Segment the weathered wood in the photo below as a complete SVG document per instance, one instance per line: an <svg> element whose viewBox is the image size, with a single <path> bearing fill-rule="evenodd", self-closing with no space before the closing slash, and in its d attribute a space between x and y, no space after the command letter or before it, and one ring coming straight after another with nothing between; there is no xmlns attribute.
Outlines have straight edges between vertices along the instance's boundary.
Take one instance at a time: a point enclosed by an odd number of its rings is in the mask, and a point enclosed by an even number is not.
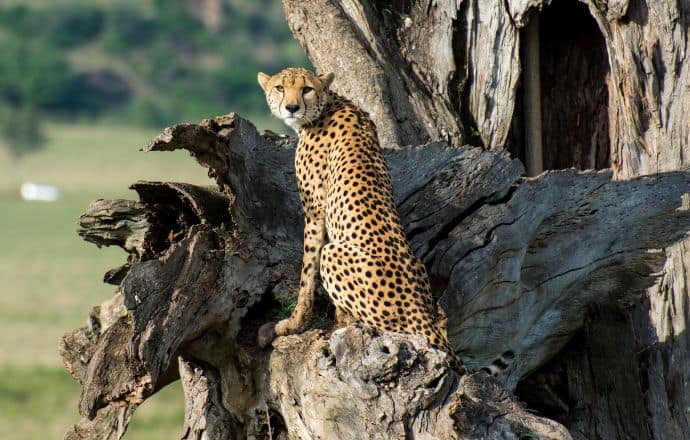
<svg viewBox="0 0 690 440"><path fill-rule="evenodd" d="M294 140L276 135L260 136L253 125L248 121L231 114L210 120L205 120L200 124L182 124L171 127L143 147L144 151L167 151L185 148L203 166L209 168L209 176L217 181L218 185L232 200L231 208L232 220L244 230L252 231L256 228L276 239L301 234L302 222L293 165ZM288 197L281 197L287 192Z"/></svg>
<svg viewBox="0 0 690 440"><path fill-rule="evenodd" d="M690 120L688 114L690 74L687 52L690 41L690 2L631 2L623 1L609 2L608 9L590 0L589 7L605 38L611 70L610 104L612 164L618 179L659 172L687 168L690 163ZM633 329L627 334L625 344L635 346L640 373L635 379L640 389L638 400L645 409L645 423L650 439L690 438L690 416L687 410L690 405L690 344L687 331L690 321L687 304L690 295L686 279L690 265L689 240L665 248L666 262L656 284L648 290L643 302L633 310L627 321ZM613 422L616 427L626 424L630 413L623 413ZM616 400L622 401L630 396L619 392ZM602 368L612 368L611 362L605 362ZM604 388L600 386L593 390L598 393ZM612 340L607 347L615 349Z"/></svg>
<svg viewBox="0 0 690 440"><path fill-rule="evenodd" d="M429 349L422 337L383 332L354 326L336 330L328 340L319 332L309 332L304 335L280 338L275 343L269 366L271 400L282 416L289 432L296 438L381 439L419 438L424 439L458 439L517 438L530 434L538 438L570 439L568 432L556 423L530 414L489 377L481 373L462 377L459 381L455 373L449 374L444 353Z"/></svg>
<svg viewBox="0 0 690 440"><path fill-rule="evenodd" d="M643 250L666 245L680 238L680 234L668 234L669 229L687 228L688 212L674 212L687 183L680 173L612 184L610 173L564 171L545 174L540 179L524 181L504 202L492 204L491 198L475 212L467 214L448 234L448 239L439 241L434 253L427 255L432 274L449 274L448 293L443 297L449 316L449 335L458 351L472 354L474 366L485 364L505 351L512 350L516 356L506 379L509 387L556 353L577 328L581 327L588 307L592 304L620 300L634 302L644 288L653 283L651 275L658 271L664 255ZM646 197L646 188L658 185L669 191ZM524 327L515 323L515 319L525 322ZM622 194L627 194L626 202L621 203Z"/></svg>
<svg viewBox="0 0 690 440"><path fill-rule="evenodd" d="M92 419L85 418L81 420L79 424L71 428L65 435L65 440L93 440L97 439L108 440L116 440L121 438L125 433L127 426L133 415L136 405L128 406L111 406L103 409Z"/></svg>
<svg viewBox="0 0 690 440"><path fill-rule="evenodd" d="M79 216L77 232L83 239L99 246L107 246L116 245L124 249L129 255L127 263L117 268L112 269L104 275L104 282L117 285L121 282L133 262L142 260L146 254L144 247L144 237L147 231L148 225L144 217L145 213L144 206L140 203L127 200L107 200L99 199L92 202L87 211Z"/></svg>
<svg viewBox="0 0 690 440"><path fill-rule="evenodd" d="M688 290L685 280L688 268L687 240L661 250L667 257L656 281L629 315L622 318L615 313L597 314L599 322L585 328L579 352L564 356L567 386L562 398L572 403L574 413L585 406L589 410L567 416L578 418L577 427L588 438L690 438L690 424L686 409L690 403L690 373L687 368L690 356L686 333L690 319L686 309ZM690 136L687 108L690 73L686 54L689 41L690 5L686 2L623 1L586 2L589 12L596 22L605 45L607 66L610 77L607 81L609 134L611 146L611 164L617 179L688 168ZM602 404L589 406L594 396L604 396ZM614 339L604 329L619 328ZM600 357L600 353L621 353L627 355ZM540 6L549 2L532 2L532 6ZM610 387L613 381L627 386ZM566 116L572 119L579 117L578 113ZM615 372L615 380L609 374L600 372ZM588 362L591 357L597 357L597 362ZM592 68L588 57L587 68Z"/></svg>
<svg viewBox="0 0 690 440"><path fill-rule="evenodd" d="M197 124L183 124L169 128L144 148L151 151L185 148L214 176L223 193L187 185L138 182L133 187L141 197L140 205L112 201L112 214L101 201L99 220L91 222L95 232L81 231L92 240L101 233L104 243L127 244L128 237L107 241L120 228L113 218L141 219L141 206L147 223L143 241L149 257L132 262L113 299L92 312L89 328L67 334L62 341L63 359L84 387L80 404L83 421L71 431L85 438L119 438L138 403L181 374L186 381L188 411L183 435L207 432L260 436L286 430L291 436L306 438L340 431L344 438L366 420L370 437L418 432L421 438L451 433L458 438L480 438L485 428L509 437L518 432L538 432L544 438L570 438L560 425L526 413L496 387L499 382L512 389L518 380L551 358L584 323L584 311L591 305L629 299L634 289L649 284L663 254L649 253L646 249L675 242L690 226L687 211L677 210L690 182L690 173L674 172L622 182L613 181L607 172L554 171L534 179L523 179L521 164L503 152L469 147L453 148L442 142L386 152L396 198L412 248L427 264L443 296L452 342L470 366L479 366L512 349L515 360L496 383L472 375L451 393L452 375L441 367L444 356L411 337L348 327L333 334L311 333L275 340L273 352L257 350L254 340L259 326L275 317L284 303L294 298L301 254L301 217L292 168L294 142L272 134L260 136L249 122L232 114ZM323 300L315 326L329 329L328 309ZM373 419L380 404L385 418ZM380 397L368 404L365 397L373 393ZM127 413L112 410L121 404Z"/></svg>
<svg viewBox="0 0 690 440"><path fill-rule="evenodd" d="M193 361L187 360L179 357L179 368L185 400L185 421L181 436L181 440L205 439L224 439L241 438L242 434L237 423L225 409L222 402L221 382L217 372L213 368L208 366L204 367Z"/></svg>
<svg viewBox="0 0 690 440"><path fill-rule="evenodd" d="M415 145L442 138L459 147L470 137L490 148L503 147L509 134L520 72L519 29L514 26L507 7L513 2L476 0L439 2L428 0L400 2L313 0L283 0L287 18L293 32L319 70L336 72L335 89L369 111L377 125L383 146ZM339 35L337 46L332 45L331 35Z"/></svg>
<svg viewBox="0 0 690 440"><path fill-rule="evenodd" d="M453 90L459 80L455 72L453 42L450 36L457 10L443 7L425 7L432 5L416 5L414 10L397 11L390 7L387 2L372 2L321 0L284 0L287 22L319 71L336 73L334 90L344 96L352 97L355 103L369 112L377 125L382 145L386 147L417 145L438 139L446 139L458 146L462 144L464 135ZM443 72L426 68L440 64L447 67ZM338 45L333 45L332 35L338 35Z"/></svg>
<svg viewBox="0 0 690 440"><path fill-rule="evenodd" d="M496 0L378 2L373 0L342 2L324 0L284 1L292 29L319 69L339 67L335 84L371 111L378 124L386 125L377 106L394 108L386 98L367 91L367 81L381 86L379 65L386 65L386 73L403 76L415 71L416 90L435 90L441 97L433 97L462 119L465 138L490 148L506 146L522 157L524 148L523 108L515 103L520 94L521 32L532 16L543 11L540 21L547 31L542 38L545 109L543 128L546 168L601 168L611 164L616 180L688 167L690 136L688 113L690 70L688 60L690 3L684 2L609 0L598 1ZM619 387L612 393L586 364L567 365L565 369L591 386L585 390L573 385L573 377L566 377L559 388L569 390L558 399L574 402L566 420L579 417L577 408L603 395L618 413L596 408L577 422L593 438L645 438L690 438L690 422L686 410L690 405L689 373L690 349L686 335L690 319L686 306L688 293L684 274L688 271L687 241L660 252L669 255L657 283L633 310L627 320L633 329L622 343L594 330L585 332L580 357L588 358L590 349L616 353L619 346L636 347L637 358L611 356L600 368L619 372L618 381L639 386ZM341 35L342 29L353 30L356 38L345 38L345 46L364 53L367 63L331 45L326 35ZM310 19L295 11L318 11L323 7L337 13ZM567 38L566 24L585 31L576 42ZM561 18L553 11L586 11L596 23L599 32L590 26L590 18L568 12ZM631 419L645 420L635 436L625 429ZM409 111L405 123L412 127L424 119ZM605 313L594 329L613 325ZM329 23L328 32L319 37L321 23ZM612 275L627 283L626 270ZM639 368L624 368L634 362ZM639 411L641 401L647 411ZM618 256L627 259L626 251Z"/></svg>
<svg viewBox="0 0 690 440"><path fill-rule="evenodd" d="M125 251L140 255L144 253L143 245L147 224L144 218L145 209L141 203L128 200L110 200L96 199L90 206L87 211L79 216L77 233L86 241L91 242L99 246L105 246L116 245L122 247Z"/></svg>

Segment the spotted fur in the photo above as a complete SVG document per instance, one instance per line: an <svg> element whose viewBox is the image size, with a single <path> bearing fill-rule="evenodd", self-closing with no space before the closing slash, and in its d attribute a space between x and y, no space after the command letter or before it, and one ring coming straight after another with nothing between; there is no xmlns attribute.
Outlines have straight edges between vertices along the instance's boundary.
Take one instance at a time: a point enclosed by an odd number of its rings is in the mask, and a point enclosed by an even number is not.
<svg viewBox="0 0 690 440"><path fill-rule="evenodd" d="M328 90L333 74L317 76L302 68L289 68L273 76L260 73L258 79L273 114L282 119L299 133L295 164L301 202L305 212L304 249L298 303L292 316L274 326L277 336L303 331L308 323L314 295L316 276L320 275L324 287L335 305L338 319L352 320L387 330L424 335L431 345L451 354L456 370L464 371L460 360L454 355L446 337L445 320L438 312L433 300L425 267L413 253L406 239L392 194L390 176L379 144L375 125L368 115L350 101Z"/></svg>

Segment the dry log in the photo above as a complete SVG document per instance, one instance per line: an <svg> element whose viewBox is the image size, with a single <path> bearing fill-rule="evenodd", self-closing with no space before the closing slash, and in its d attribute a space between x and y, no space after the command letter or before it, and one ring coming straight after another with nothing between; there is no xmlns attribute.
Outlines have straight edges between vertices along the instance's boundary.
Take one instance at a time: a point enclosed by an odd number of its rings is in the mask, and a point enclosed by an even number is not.
<svg viewBox="0 0 690 440"><path fill-rule="evenodd" d="M185 422L182 432L181 439L186 440L206 438L211 439L230 439L243 437L239 424L233 419L223 406L219 375L215 369L209 366L203 366L196 362L179 357L179 368L185 399Z"/></svg>
<svg viewBox="0 0 690 440"><path fill-rule="evenodd" d="M445 356L414 337L349 326L330 335L319 331L277 339L272 350L259 350L254 343L258 327L279 314L294 297L299 269L302 221L293 172L294 140L269 133L261 136L249 122L233 114L196 124L173 125L143 148L147 151L187 149L217 182L220 190L169 183L135 183L140 203L98 201L82 220L82 235L101 245L118 244L130 254L130 263L113 299L93 310L88 327L65 335L60 346L66 366L83 386L80 408L83 420L69 432L68 438L120 438L136 406L171 380L183 378L187 411L183 438L281 437L300 438L401 438L414 433L420 438L515 438L531 433L539 438L571 438L560 424L526 413L500 385L512 390L520 379L549 360L583 326L585 310L593 305L635 301L634 292L651 282L664 254L647 250L675 242L690 228L688 212L678 209L690 181L690 172L671 172L624 182L613 181L609 172L557 171L532 179L522 178L522 165L504 152L469 147L453 148L442 142L386 152L398 204L412 247L428 266L448 315L451 341L469 365L478 366L511 349L515 361L497 381L479 374L457 380L444 364ZM322 301L313 326L328 330L332 324L327 301ZM123 219L130 225L146 223L145 227L123 229ZM142 245L128 245L145 232Z"/></svg>
<svg viewBox="0 0 690 440"><path fill-rule="evenodd" d="M270 395L290 432L295 438L382 439L450 439L523 438L529 434L543 439L571 439L566 429L555 422L530 414L497 383L483 373L464 376L458 381L456 375L448 372L444 353L429 349L422 337L389 333L381 333L358 327L347 327L335 331L328 341L318 332L280 339L275 343L269 366Z"/></svg>
<svg viewBox="0 0 690 440"><path fill-rule="evenodd" d="M617 178L625 178L663 171L685 169L690 165L690 121L687 110L690 99L690 67L687 52L690 42L690 3L686 1L672 2L609 0L607 5L592 1L587 2L606 42L606 48L611 70L610 95L611 142L612 164ZM628 370L629 376L619 382L635 383L636 394L632 396L618 388L601 404L590 411L593 421L583 431L587 436L592 433L591 424L618 412L633 396L644 410L636 413L620 411L606 434L625 431L631 414L644 414L635 425L638 429L636 438L645 439L690 438L689 409L690 405L690 341L687 330L690 325L690 316L687 305L690 295L686 281L690 263L689 240L684 241L666 249L667 259L657 283L649 289L643 303L633 311L626 320L616 319L612 324L619 328L619 343L629 347L633 354L629 359L638 367ZM588 376L586 391L598 394L610 384L610 378L599 382ZM600 337L596 328L585 333L586 342ZM600 362L602 369L618 369L609 362ZM610 342L599 349L617 349ZM596 358L596 351L592 350L586 358Z"/></svg>
<svg viewBox="0 0 690 440"><path fill-rule="evenodd" d="M336 91L350 98L372 114L384 146L415 145L443 138L453 145L460 146L470 138L490 148L502 147L506 142L511 126L520 71L519 32L508 10L515 2L475 0L439 2L424 0L397 3L349 0L283 0L289 26L318 70L337 72ZM331 35L339 35L337 46L332 43Z"/></svg>
<svg viewBox="0 0 690 440"><path fill-rule="evenodd" d="M690 2L642 0L490 0L381 2L374 0L284 0L289 24L317 69L337 71L336 87L372 113L377 124L387 127L383 132L384 144L415 143L441 138L447 115L459 115L462 125L453 126L465 136L461 139L490 148L507 148L526 161L526 110L520 105L525 78L520 78L525 52L524 29L538 13L541 26L541 94L545 168L612 168L617 180L689 167L690 124L687 110L690 99L690 65L687 53L690 46ZM529 379L537 408L559 418L585 439L649 439L690 438L690 423L687 412L690 402L690 352L687 274L690 268L687 240L669 247L656 244L666 261L655 284L635 307L622 314L614 307L596 305L577 338L560 357ZM567 259L565 278L579 275L573 254L553 256ZM621 246L619 255L600 253L601 262L623 258L634 268L629 254ZM417 142L403 128L422 126L430 119L440 122L420 131ZM615 272L618 283L629 283L627 271ZM500 273L498 279L521 280L522 274L507 278ZM605 268L598 268L599 278L605 279ZM330 35L342 36L334 46ZM570 303L560 306L579 308L579 304ZM573 289L589 289L575 282ZM545 310L559 310L555 302ZM535 298L536 309L545 305ZM647 283L634 281L636 289ZM520 396L529 398L523 386ZM391 118L400 109L400 119Z"/></svg>
<svg viewBox="0 0 690 440"><path fill-rule="evenodd" d="M359 2L354 0L336 1L328 0L306 1L284 0L284 6L289 25L313 62L322 72L337 72L338 80L334 87L336 92L354 99L355 103L369 112L376 123L382 145L386 147L421 144L435 139L446 139L458 145L462 144L464 134L456 104L452 102L456 95L447 93L458 81L455 75L451 29L457 12L449 8L428 8L439 13L418 18L425 20L423 24L411 16L389 10L383 1L381 11L377 2ZM398 35L405 40L406 47L400 47L390 38L380 37ZM441 64L447 68L439 73L424 67ZM358 65L357 71L368 74L352 74L351 65ZM338 45L333 45L331 35L338 35ZM425 32L434 28L434 33Z"/></svg>

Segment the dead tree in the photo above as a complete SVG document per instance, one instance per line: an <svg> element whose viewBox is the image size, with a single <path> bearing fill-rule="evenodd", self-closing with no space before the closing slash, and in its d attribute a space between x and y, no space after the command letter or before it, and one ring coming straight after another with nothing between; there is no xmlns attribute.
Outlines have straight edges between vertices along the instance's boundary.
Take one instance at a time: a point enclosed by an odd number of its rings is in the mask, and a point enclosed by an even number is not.
<svg viewBox="0 0 690 440"><path fill-rule="evenodd" d="M249 122L235 115L171 127L143 148L148 152L186 148L218 184L211 189L181 183L137 182L132 186L140 201L98 200L80 218L80 236L98 245L120 245L129 255L122 267L107 272L106 281L118 286L112 299L92 309L88 326L65 335L60 346L66 367L83 386L79 410L83 417L66 438L121 438L138 404L171 381L182 379L186 412L181 438L688 438L687 307L685 237L690 219L685 209L690 173L684 170L690 133L687 113L689 75L685 52L690 11L687 4L615 1L601 2L549 1L382 2L346 0L284 0L288 22L318 69L336 72L336 89L369 110L377 123L391 171L396 200L412 247L428 267L440 302L446 310L451 343L469 366L479 367L507 352L513 357L505 373L495 381L479 373L459 378L447 369L444 356L418 338L356 326L334 330L328 300L321 300L310 332L276 339L271 350L260 350L255 343L257 328L290 309L299 273L302 222L293 171L294 140L269 133L259 134ZM525 179L522 163L534 152L524 139L541 139L544 175ZM529 38L541 54L527 69L540 80L537 89L519 74L527 56L520 51L520 42ZM613 171L554 170L567 167L607 168ZM512 397L513 391L532 408L528 411ZM569 27L558 20L584 20Z"/></svg>

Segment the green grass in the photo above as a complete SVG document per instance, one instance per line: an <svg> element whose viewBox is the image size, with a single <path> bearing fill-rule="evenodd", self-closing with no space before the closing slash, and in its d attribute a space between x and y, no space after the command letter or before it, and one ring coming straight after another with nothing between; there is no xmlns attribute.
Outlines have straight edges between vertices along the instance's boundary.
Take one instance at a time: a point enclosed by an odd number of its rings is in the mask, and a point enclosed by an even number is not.
<svg viewBox="0 0 690 440"><path fill-rule="evenodd" d="M142 153L137 149L157 133L139 129L93 124L76 126L53 124L47 127L48 142L45 149L23 160L20 175L26 180L56 185L63 191L63 197L56 203L23 202L14 191L9 175L16 173L7 157L0 153L0 242L3 251L0 255L0 415L0 438L26 439L61 438L68 426L78 421L77 402L80 388L62 368L57 351L58 340L64 332L82 326L91 307L109 298L115 288L100 282L105 271L122 263L126 255L118 248L98 248L81 240L75 233L77 216L96 198L137 197L126 187L137 179L182 181L200 184L209 183L205 170L185 153ZM166 439L179 437L183 414L181 392L177 384L167 388L138 410L126 439Z"/></svg>
<svg viewBox="0 0 690 440"><path fill-rule="evenodd" d="M296 301L280 300L279 307L277 315L277 319L281 320L290 317L294 311L296 307Z"/></svg>
<svg viewBox="0 0 690 440"><path fill-rule="evenodd" d="M76 423L78 419L76 410L79 394L79 386L65 372L55 368L34 367L30 368L4 367L0 369L0 438L17 440L54 439L62 438L70 423ZM178 438L182 428L183 417L182 390L178 381L165 388L145 402L136 412L125 438L129 440L170 439Z"/></svg>
<svg viewBox="0 0 690 440"><path fill-rule="evenodd" d="M105 125L86 125L74 126L53 124L47 127L51 141L47 149L38 154L27 157L23 165L25 179L40 182L59 185L69 196L71 194L108 197L129 195L127 185L139 179L154 180L207 181L205 169L201 168L184 151L143 153L139 151L140 147L158 133L129 127Z"/></svg>
<svg viewBox="0 0 690 440"><path fill-rule="evenodd" d="M68 375L56 368L42 368L38 367L22 368L6 366L0 369L0 438L19 438L23 439L58 438L63 437L66 426L62 423L62 418L53 416L55 411L61 412L66 410L60 408L67 407L75 411L79 394L78 386ZM76 415L72 419L77 420Z"/></svg>

